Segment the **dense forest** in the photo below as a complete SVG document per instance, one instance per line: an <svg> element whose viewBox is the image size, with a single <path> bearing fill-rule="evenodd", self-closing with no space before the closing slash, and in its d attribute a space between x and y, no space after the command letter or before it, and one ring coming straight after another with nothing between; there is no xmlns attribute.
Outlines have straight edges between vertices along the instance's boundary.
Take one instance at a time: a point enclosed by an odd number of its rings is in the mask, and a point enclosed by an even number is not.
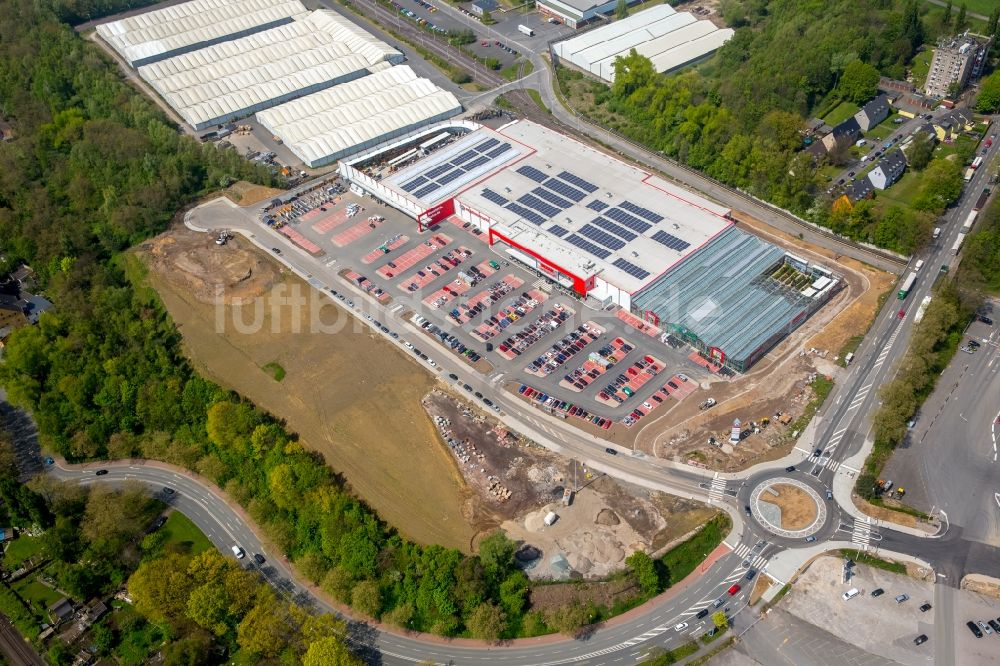
<svg viewBox="0 0 1000 666"><path fill-rule="evenodd" d="M863 205L859 211L834 210L827 183L818 177L818 164L803 149L801 129L806 118L826 112L842 100L860 104L875 95L879 74L904 79L912 57L936 32L954 28L924 18L927 7L915 0L768 0L728 0L722 4L723 16L737 32L707 65L672 75L656 74L648 59L633 53L616 61L616 80L611 87L593 83L594 117L640 142L722 181L851 237L897 251L910 252L928 240L933 220L951 200L931 191L914 210ZM952 183L961 183L957 165L951 162L934 166ZM564 85L582 75L560 67L559 76Z"/></svg>
<svg viewBox="0 0 1000 666"><path fill-rule="evenodd" d="M0 376L11 400L34 413L45 445L72 460L141 456L180 464L204 474L238 500L303 574L337 599L402 628L491 639L559 631L573 635L585 625L648 599L694 569L704 549L712 550L729 528L718 518L692 542L656 561L641 553L632 557L621 577L631 582L632 596L613 609L578 603L544 613L530 609L530 582L514 561L515 545L498 532L482 540L477 556L406 541L343 487L321 457L304 449L273 417L195 373L182 354L179 334L154 293L129 282L128 275L140 273L126 249L163 230L180 207L239 178L272 185L272 175L229 152L179 134L153 105L124 82L113 64L58 19L82 18L116 9L111 3L92 7L19 0L2 0L0 10L0 113L15 125L16 140L0 144L0 241L5 269L29 262L56 309L36 326L16 331L8 341ZM125 573L109 552L91 550L93 543L67 539L67 551L82 562L101 560L101 567L66 568L71 590L106 593ZM240 627L252 614L229 613L222 635L189 618L151 613L147 619L158 623L173 641L224 646L243 639ZM138 609L161 605L149 580L152 569L140 567L131 584ZM261 655L293 663L307 658L300 635ZM156 566L178 573L199 564L175 558ZM292 611L283 607L278 617L293 618ZM215 602L227 598L217 586ZM58 535L62 517L49 530Z"/></svg>

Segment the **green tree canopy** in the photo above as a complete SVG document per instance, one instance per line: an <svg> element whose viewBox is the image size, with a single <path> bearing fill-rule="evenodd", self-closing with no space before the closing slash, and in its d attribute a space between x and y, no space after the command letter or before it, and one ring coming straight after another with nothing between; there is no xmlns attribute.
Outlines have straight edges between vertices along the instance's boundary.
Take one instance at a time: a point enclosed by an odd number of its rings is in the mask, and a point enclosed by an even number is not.
<svg viewBox="0 0 1000 666"><path fill-rule="evenodd" d="M1000 110L1000 69L992 73L981 82L976 104L977 111L984 113L993 113Z"/></svg>
<svg viewBox="0 0 1000 666"><path fill-rule="evenodd" d="M838 91L842 99L856 104L860 104L867 101L877 93L880 76L877 68L860 60L856 60L849 63L845 68L838 85Z"/></svg>

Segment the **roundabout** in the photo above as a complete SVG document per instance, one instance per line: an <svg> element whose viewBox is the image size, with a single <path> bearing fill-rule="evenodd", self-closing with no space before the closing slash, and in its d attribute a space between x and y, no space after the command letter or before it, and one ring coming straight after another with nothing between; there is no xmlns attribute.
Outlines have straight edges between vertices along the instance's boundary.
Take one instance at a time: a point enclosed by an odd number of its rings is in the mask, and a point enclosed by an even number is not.
<svg viewBox="0 0 1000 666"><path fill-rule="evenodd" d="M827 520L827 512L825 504L818 492L809 485L799 480L786 477L769 478L755 486L751 492L749 501L754 516L759 524L773 534L790 539L802 539L815 535L823 528Z"/></svg>

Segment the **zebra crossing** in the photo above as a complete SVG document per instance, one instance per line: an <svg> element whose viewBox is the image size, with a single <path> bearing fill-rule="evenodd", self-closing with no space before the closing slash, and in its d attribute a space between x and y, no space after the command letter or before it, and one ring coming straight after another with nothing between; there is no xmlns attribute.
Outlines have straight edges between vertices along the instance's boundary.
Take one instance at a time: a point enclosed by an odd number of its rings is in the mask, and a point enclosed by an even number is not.
<svg viewBox="0 0 1000 666"><path fill-rule="evenodd" d="M864 518L855 520L851 538L852 542L861 546L863 550L867 550L872 539L872 531L873 527L870 517L866 516Z"/></svg>
<svg viewBox="0 0 1000 666"><path fill-rule="evenodd" d="M747 544L740 544L733 552L745 562L750 559L749 567L741 567L732 575L735 576L734 580L743 577L746 568L764 569L770 558L760 554L755 554L751 555L751 552L757 550Z"/></svg>
<svg viewBox="0 0 1000 666"><path fill-rule="evenodd" d="M897 326L884 346L873 365L873 369L877 368L883 364L892 348L893 344L901 329L901 326Z"/></svg>
<svg viewBox="0 0 1000 666"><path fill-rule="evenodd" d="M708 489L708 493L710 501L721 501L724 497L726 493L726 483L725 479L721 478L716 475L712 480Z"/></svg>

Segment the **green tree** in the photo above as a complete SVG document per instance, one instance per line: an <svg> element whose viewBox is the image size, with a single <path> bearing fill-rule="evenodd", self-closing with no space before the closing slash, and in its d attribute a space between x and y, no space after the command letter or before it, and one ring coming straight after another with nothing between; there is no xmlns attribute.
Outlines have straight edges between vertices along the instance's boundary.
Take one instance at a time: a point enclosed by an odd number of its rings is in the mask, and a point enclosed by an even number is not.
<svg viewBox="0 0 1000 666"><path fill-rule="evenodd" d="M168 641L162 647L163 662L165 666L206 666L211 663L212 654L211 650L213 645L211 636L201 631L192 631L179 638Z"/></svg>
<svg viewBox="0 0 1000 666"><path fill-rule="evenodd" d="M351 594L351 603L352 607L370 617L378 618L382 607L381 591L378 584L374 581L360 581L354 588Z"/></svg>
<svg viewBox="0 0 1000 666"><path fill-rule="evenodd" d="M495 22L490 11L484 9L481 16L481 22L485 25L491 25Z"/></svg>
<svg viewBox="0 0 1000 666"><path fill-rule="evenodd" d="M482 563L487 582L491 585L498 585L515 566L514 556L517 549L517 543L511 540L500 530L496 530L481 541L479 547L479 557Z"/></svg>
<svg viewBox="0 0 1000 666"><path fill-rule="evenodd" d="M927 132L918 132L909 145L906 150L907 161L909 168L919 171L923 170L929 163L932 157L935 146L935 137Z"/></svg>
<svg viewBox="0 0 1000 666"><path fill-rule="evenodd" d="M645 552L637 551L625 559L625 563L628 568L633 579L640 588L644 596L650 597L656 594L660 591L660 581L655 566L655 562Z"/></svg>
<svg viewBox="0 0 1000 666"><path fill-rule="evenodd" d="M473 637L489 641L497 641L506 629L506 617L504 611L493 603L483 603L476 607L465 623Z"/></svg>
<svg viewBox="0 0 1000 666"><path fill-rule="evenodd" d="M325 637L312 642L309 646L302 660L303 666L363 666L364 661L352 654L340 639L332 637Z"/></svg>
<svg viewBox="0 0 1000 666"><path fill-rule="evenodd" d="M952 20L953 6L952 0L948 0L941 20L942 26L946 30L950 28Z"/></svg>
<svg viewBox="0 0 1000 666"><path fill-rule="evenodd" d="M863 103L875 95L880 77L878 69L871 65L860 60L856 60L849 63L845 68L838 85L838 90L842 99L857 104Z"/></svg>
<svg viewBox="0 0 1000 666"><path fill-rule="evenodd" d="M998 34L998 26L1000 26L1000 7L995 7L992 11L989 17L985 34L995 36Z"/></svg>
<svg viewBox="0 0 1000 666"><path fill-rule="evenodd" d="M628 15L628 7L627 0L618 0L616 7L615 13L617 19L625 19Z"/></svg>
<svg viewBox="0 0 1000 666"><path fill-rule="evenodd" d="M186 619L187 601L194 583L187 572L189 558L176 554L169 554L165 557L142 563L129 579L128 584L129 595L134 599L136 611L156 622L164 622L176 627Z"/></svg>
<svg viewBox="0 0 1000 666"><path fill-rule="evenodd" d="M729 621L726 613L722 611L719 611L712 614L712 619L715 625L719 629L723 629L728 627Z"/></svg>
<svg viewBox="0 0 1000 666"><path fill-rule="evenodd" d="M257 603L243 619L237 627L237 643L250 654L266 657L274 657L281 653L289 645L294 633L294 626L290 621L290 610L286 604L276 599L271 591L265 588Z"/></svg>
<svg viewBox="0 0 1000 666"><path fill-rule="evenodd" d="M955 23L955 32L963 32L968 26L967 15L967 10L966 3L964 2L960 5L958 14Z"/></svg>
<svg viewBox="0 0 1000 666"><path fill-rule="evenodd" d="M961 165L953 161L945 159L934 159L925 170L922 179L922 187L914 203L914 207L919 210L933 212L941 212L960 196L964 182Z"/></svg>
<svg viewBox="0 0 1000 666"><path fill-rule="evenodd" d="M993 113L1000 110L1000 70L994 72L982 80L976 105L978 111L984 113Z"/></svg>
<svg viewBox="0 0 1000 666"><path fill-rule="evenodd" d="M546 623L557 630L561 634L572 637L579 635L582 629L589 624L594 616L592 609L585 605L575 598L572 602L550 610L546 614Z"/></svg>

